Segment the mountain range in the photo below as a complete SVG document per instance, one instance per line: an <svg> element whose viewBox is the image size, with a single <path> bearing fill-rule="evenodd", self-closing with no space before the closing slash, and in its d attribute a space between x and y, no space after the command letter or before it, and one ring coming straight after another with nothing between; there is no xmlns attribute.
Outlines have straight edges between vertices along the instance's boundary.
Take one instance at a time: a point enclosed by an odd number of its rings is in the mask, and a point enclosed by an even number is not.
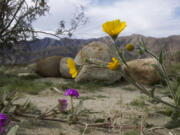
<svg viewBox="0 0 180 135"><path fill-rule="evenodd" d="M100 37L102 38L84 39L76 39L62 38L61 40L57 40L52 38L36 39L35 40L26 42L19 46L17 49L22 50L17 53L12 55L13 57L11 58L14 58L10 60L7 58L3 59L3 63L9 63L10 61L16 64L26 64L33 63L42 58L44 58L50 56L64 56L75 57L79 50L83 47L94 41L99 41L109 44L107 45L112 45L112 40L108 37ZM150 37L146 37L142 35L136 34L134 34L129 36L119 37L117 41L117 45L121 48L124 48L125 45L129 43L133 44L136 48L137 44L138 46L139 40L142 40L147 48L149 48L153 53L158 54L162 48L166 53L180 51L180 35L173 35L168 37L160 38ZM138 57L137 53L135 51L131 53L126 52L125 56L129 59L134 59ZM26 47L26 50L22 49Z"/></svg>

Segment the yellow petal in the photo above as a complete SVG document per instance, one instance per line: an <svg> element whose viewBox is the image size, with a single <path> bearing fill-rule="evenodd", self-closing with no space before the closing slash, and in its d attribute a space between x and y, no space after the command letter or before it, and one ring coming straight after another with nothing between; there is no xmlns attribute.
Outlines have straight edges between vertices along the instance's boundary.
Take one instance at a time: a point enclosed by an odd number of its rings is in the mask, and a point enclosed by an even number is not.
<svg viewBox="0 0 180 135"><path fill-rule="evenodd" d="M76 67L75 62L70 58L68 58L67 61L67 67L70 68Z"/></svg>
<svg viewBox="0 0 180 135"><path fill-rule="evenodd" d="M105 32L113 38L113 37L117 37L120 32L123 31L126 26L126 23L124 22L120 22L120 20L118 19L113 21L109 21L105 22L102 26L103 27L103 31Z"/></svg>
<svg viewBox="0 0 180 135"><path fill-rule="evenodd" d="M72 78L75 78L77 76L78 72L76 72L72 74Z"/></svg>
<svg viewBox="0 0 180 135"><path fill-rule="evenodd" d="M76 68L76 64L75 63L72 59L68 58L67 61L67 67L69 68L69 72L72 76L72 78L75 78L77 76L78 72Z"/></svg>
<svg viewBox="0 0 180 135"><path fill-rule="evenodd" d="M120 63L117 58L113 57L112 58L113 62L109 62L107 66L110 70L116 70L120 65Z"/></svg>
<svg viewBox="0 0 180 135"><path fill-rule="evenodd" d="M113 62L118 61L117 58L113 57L112 58Z"/></svg>
<svg viewBox="0 0 180 135"><path fill-rule="evenodd" d="M126 22L121 22L118 28L119 28L118 31L119 32L123 31L126 26Z"/></svg>
<svg viewBox="0 0 180 135"><path fill-rule="evenodd" d="M113 70L113 63L110 62L107 67L111 70Z"/></svg>
<svg viewBox="0 0 180 135"><path fill-rule="evenodd" d="M75 78L76 77L78 73L76 69L77 68L72 68L74 69L70 69L69 72L72 76L72 78Z"/></svg>

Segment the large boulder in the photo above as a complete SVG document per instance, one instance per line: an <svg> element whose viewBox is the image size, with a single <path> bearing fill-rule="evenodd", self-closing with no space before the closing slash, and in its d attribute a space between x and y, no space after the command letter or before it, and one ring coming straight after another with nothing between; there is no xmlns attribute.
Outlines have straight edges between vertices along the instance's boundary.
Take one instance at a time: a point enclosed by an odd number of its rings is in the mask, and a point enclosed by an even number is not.
<svg viewBox="0 0 180 135"><path fill-rule="evenodd" d="M152 58L146 58L144 59L138 59L130 61L127 62L128 67L124 65L122 66L124 71L125 71L126 75L131 75L131 77L132 77L139 82L143 83L144 84L149 85L157 82L161 79L159 75L155 70L152 65L153 64L159 65L158 64L157 60L156 60Z"/></svg>
<svg viewBox="0 0 180 135"><path fill-rule="evenodd" d="M71 57L64 57L63 57L60 62L59 64L59 68L60 74L63 76L61 77L68 78L72 78L72 76L73 75L69 74L69 68L67 66L67 59ZM71 58L71 59L72 59L73 58Z"/></svg>
<svg viewBox="0 0 180 135"><path fill-rule="evenodd" d="M95 65L83 65L83 66L80 71L76 78L75 77L75 82L89 82L87 81L96 82L103 82L105 84L111 84L117 81L118 80L122 79L121 78L120 72L116 71L113 71L107 68L102 68Z"/></svg>
<svg viewBox="0 0 180 135"><path fill-rule="evenodd" d="M60 76L59 68L59 64L62 57L60 56L52 56L50 57L49 57L42 59L37 62L37 73L42 76L47 77L55 77Z"/></svg>
<svg viewBox="0 0 180 135"><path fill-rule="evenodd" d="M107 65L107 63L111 61L112 61L112 57L117 57L115 51L106 44L101 42L93 42L88 45L82 48L76 56L74 62L81 67L77 76L75 79L76 82L82 82L93 81L97 82L98 81L103 82L107 84L111 84L118 80L120 80L121 76L118 71L112 71L106 67L104 68L100 67L102 65L108 66ZM88 64L86 63L87 61L85 63L85 59L88 60L93 63L95 63L98 65ZM99 64L99 67L98 66Z"/></svg>
<svg viewBox="0 0 180 135"><path fill-rule="evenodd" d="M107 62L110 62L112 59L112 57L117 57L117 56L113 48L109 47L107 44L100 42L93 42L88 45L84 47L79 51L74 60L76 64L80 65L84 64L84 59L99 60Z"/></svg>

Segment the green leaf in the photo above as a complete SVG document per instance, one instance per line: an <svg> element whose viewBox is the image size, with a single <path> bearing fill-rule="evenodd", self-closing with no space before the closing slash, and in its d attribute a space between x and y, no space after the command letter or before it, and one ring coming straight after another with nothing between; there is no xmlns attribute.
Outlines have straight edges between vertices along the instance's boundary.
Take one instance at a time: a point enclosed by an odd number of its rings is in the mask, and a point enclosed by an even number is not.
<svg viewBox="0 0 180 135"><path fill-rule="evenodd" d="M165 124L164 127L170 129L171 129L175 128L180 127L180 119L176 119L178 120L172 120Z"/></svg>
<svg viewBox="0 0 180 135"><path fill-rule="evenodd" d="M176 98L176 102L179 106L180 104L180 84L177 88L175 98Z"/></svg>
<svg viewBox="0 0 180 135"><path fill-rule="evenodd" d="M16 110L17 106L13 106L9 109L8 113L14 113Z"/></svg>
<svg viewBox="0 0 180 135"><path fill-rule="evenodd" d="M119 53L119 55L121 59L119 60L121 60L120 63L121 61L127 66L128 66L124 57L122 53Z"/></svg>
<svg viewBox="0 0 180 135"><path fill-rule="evenodd" d="M139 49L138 47L137 52L139 55L143 55L144 53L144 52L140 47Z"/></svg>
<svg viewBox="0 0 180 135"><path fill-rule="evenodd" d="M144 44L142 40L139 40L139 43L140 47L143 51L147 50L147 49Z"/></svg>
<svg viewBox="0 0 180 135"><path fill-rule="evenodd" d="M159 56L159 60L160 64L163 64L163 53L162 49Z"/></svg>
<svg viewBox="0 0 180 135"><path fill-rule="evenodd" d="M2 100L3 105L5 101L6 101L8 93L7 95L7 91L3 91Z"/></svg>
<svg viewBox="0 0 180 135"><path fill-rule="evenodd" d="M151 96L154 97L154 95L156 87L153 87L150 92L151 92Z"/></svg>
<svg viewBox="0 0 180 135"><path fill-rule="evenodd" d="M164 74L162 70L158 65L154 64L152 64L152 65L155 70L160 76L163 80L165 78Z"/></svg>
<svg viewBox="0 0 180 135"><path fill-rule="evenodd" d="M176 79L179 84L180 84L180 76L176 76L178 77Z"/></svg>
<svg viewBox="0 0 180 135"><path fill-rule="evenodd" d="M16 125L15 126L11 128L7 134L8 135L16 135L17 131L18 131L19 127L20 126Z"/></svg>
<svg viewBox="0 0 180 135"><path fill-rule="evenodd" d="M171 119L173 120L177 120L177 117L178 119L180 115L180 111L176 109L173 109L173 111L171 115Z"/></svg>
<svg viewBox="0 0 180 135"><path fill-rule="evenodd" d="M95 123L103 123L105 120L106 119L100 118L99 118L95 120Z"/></svg>

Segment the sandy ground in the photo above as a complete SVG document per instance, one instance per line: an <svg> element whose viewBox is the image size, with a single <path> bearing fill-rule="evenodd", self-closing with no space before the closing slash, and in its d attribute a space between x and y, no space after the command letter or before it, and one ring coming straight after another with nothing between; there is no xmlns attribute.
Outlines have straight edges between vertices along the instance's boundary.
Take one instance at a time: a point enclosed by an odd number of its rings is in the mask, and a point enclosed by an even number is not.
<svg viewBox="0 0 180 135"><path fill-rule="evenodd" d="M86 122L101 118L102 119L114 118L113 123L120 125L128 125L132 126L140 124L142 122L145 124L153 125L153 127L157 127L161 126L166 123L169 119L163 115L157 113L155 112L163 106L161 104L157 104L157 105L146 102L146 105L143 107L132 106L130 103L141 96L143 95L132 86L127 84L121 84L111 87L109 86L103 87L99 89L92 92L84 90L83 89L79 90L80 99L75 99L74 98L75 107L79 102L79 100L84 99L83 109L89 110L92 112L96 112L98 113L89 114ZM66 123L46 121L24 120L23 124L18 133L18 135L83 135L83 130L84 132L85 127L76 125L69 125ZM64 99L64 98L68 100L68 105L70 102L70 98L63 95L64 91L60 90L60 93L57 92L51 89L47 89L42 92L38 95L25 95L17 102L22 103L28 99L39 109L44 112L57 105L59 99ZM125 129L112 129L114 130L107 129L91 128L87 128L87 134L92 135L138 135L131 133L135 130L138 131L138 129L133 129L129 130ZM143 135L180 135L180 130L177 129L175 130L160 129ZM65 81L64 79L57 79L50 78L50 80L56 83L61 83ZM68 109L71 109L69 104ZM44 80L46 81L49 79L47 78ZM126 132L132 132L129 134ZM130 90L127 89L130 88Z"/></svg>

